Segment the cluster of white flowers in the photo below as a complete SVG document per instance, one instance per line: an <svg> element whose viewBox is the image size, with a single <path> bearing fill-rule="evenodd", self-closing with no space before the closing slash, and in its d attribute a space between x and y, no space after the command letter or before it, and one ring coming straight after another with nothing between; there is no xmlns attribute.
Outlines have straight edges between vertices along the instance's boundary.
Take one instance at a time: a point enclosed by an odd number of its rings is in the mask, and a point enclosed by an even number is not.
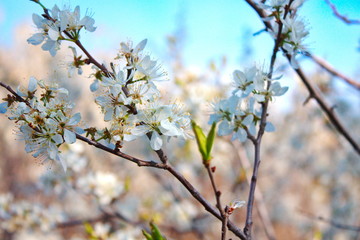
<svg viewBox="0 0 360 240"><path fill-rule="evenodd" d="M76 184L78 188L85 193L94 195L96 197L100 204L105 205L110 204L114 200L118 198L124 191L124 185L116 175L112 173L108 172L102 172L99 171L95 172L91 172L85 176L79 178Z"/></svg>
<svg viewBox="0 0 360 240"><path fill-rule="evenodd" d="M50 231L58 223L64 220L63 216L59 211L54 208L48 208L48 209L43 206L25 201L14 201L14 197L9 193L5 194L0 194L0 228L6 230L10 232L17 232L23 230L38 230L44 232Z"/></svg>
<svg viewBox="0 0 360 240"><path fill-rule="evenodd" d="M291 55L291 63L293 67L298 68L298 66L295 60L295 56L300 53L306 52L306 47L304 44L305 39L309 33L303 20L298 17L297 13L297 9L302 5L305 0L271 0L264 3L265 4L260 3L259 6L266 10L270 11L268 18L264 19L273 24L273 30L274 31L270 32L274 39L277 39L279 36L279 31L281 28L280 39L280 45L286 52L286 53Z"/></svg>
<svg viewBox="0 0 360 240"><path fill-rule="evenodd" d="M9 95L5 102L7 106L6 111L2 112L8 112L9 118L17 123L19 129L18 133L22 140L24 140L26 145L25 148L26 152L33 153L33 156L40 159L42 163L50 161L59 161L66 171L66 163L61 157L59 148L63 143L72 144L76 141L76 136L75 131L82 132L82 129L77 126L81 118L80 113L72 114L72 110L74 106L68 99L68 92L65 88L60 88L55 84L47 85L44 81L39 81L32 77L29 82L27 89L20 87L17 90L17 94L25 100L21 102L16 98ZM41 92L37 91L39 87Z"/></svg>
<svg viewBox="0 0 360 240"><path fill-rule="evenodd" d="M161 80L165 75L160 69L159 65L147 55L142 52L146 44L145 39L133 48L131 43L121 43L121 49L116 59L120 60L118 64L113 66L113 71L112 76L108 77L103 76L99 79L96 79L91 86L92 91L97 91L96 103L100 106L104 116L104 120L110 123L111 127L104 133L100 133L110 142L116 143L121 145L123 141L131 141L138 137L147 135L150 139L151 148L158 151L163 145L164 141L174 137L185 139L190 138L189 132L190 126L190 115L182 110L181 106L175 103L164 105L160 103L160 93L154 83L155 80ZM121 63L124 63L122 67Z"/></svg>
<svg viewBox="0 0 360 240"><path fill-rule="evenodd" d="M60 49L61 40L70 40L79 39L79 34L81 29L83 28L90 32L95 31L94 23L95 23L94 19L89 16L86 16L80 19L80 7L78 6L72 11L67 8L60 10L56 4L49 12L49 16L40 16L34 13L32 17L34 23L39 31L27 40L29 44L38 45L45 41L45 42L42 46L42 50L49 51L52 56L55 56L57 51ZM68 38L71 36L72 39Z"/></svg>
<svg viewBox="0 0 360 240"><path fill-rule="evenodd" d="M268 74L255 66L252 67L243 71L234 70L233 77L235 84L235 89L229 98L221 100L214 104L214 113L210 115L209 124L220 122L218 130L218 135L223 136L232 134L232 140L238 139L242 142L246 141L248 134L255 137L256 133L256 127L261 118L261 111L257 109L257 105L259 105L267 99L271 100L274 97L283 95L288 89L288 87L281 87L280 83L274 79L269 79ZM266 124L265 130L269 132L274 131L274 127L269 121Z"/></svg>

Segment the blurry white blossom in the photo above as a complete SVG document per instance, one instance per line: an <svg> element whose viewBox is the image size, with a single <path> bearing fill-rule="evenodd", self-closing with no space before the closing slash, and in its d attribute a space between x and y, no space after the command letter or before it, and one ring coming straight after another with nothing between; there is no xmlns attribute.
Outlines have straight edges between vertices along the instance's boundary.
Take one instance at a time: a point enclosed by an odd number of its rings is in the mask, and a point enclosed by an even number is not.
<svg viewBox="0 0 360 240"><path fill-rule="evenodd" d="M118 198L124 191L124 185L116 175L112 173L106 172L98 172L100 171L94 173L90 173L85 176L81 177L77 180L77 187L82 191L87 194L93 194L98 200L100 204L105 205L110 204L114 200Z"/></svg>
<svg viewBox="0 0 360 240"><path fill-rule="evenodd" d="M0 228L5 229L10 232L18 232L23 230L27 230L47 232L51 231L55 227L56 223L58 223L64 220L64 216L60 212L54 208L46 208L40 204L36 204L25 201L14 201L13 195L9 194L0 194Z"/></svg>

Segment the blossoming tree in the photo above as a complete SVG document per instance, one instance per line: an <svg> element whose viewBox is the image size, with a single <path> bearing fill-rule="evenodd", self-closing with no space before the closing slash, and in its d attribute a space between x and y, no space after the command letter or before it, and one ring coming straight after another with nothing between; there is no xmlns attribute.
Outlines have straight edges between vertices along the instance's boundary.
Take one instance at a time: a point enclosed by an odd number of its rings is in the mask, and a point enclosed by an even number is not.
<svg viewBox="0 0 360 240"><path fill-rule="evenodd" d="M129 42L120 42L120 48L110 63L101 64L81 43L80 38L83 31L95 32L95 20L90 16L81 16L79 5L73 10L66 8L61 9L56 5L50 10L37 0L31 0L41 7L44 12L40 15L34 13L32 17L37 30L27 41L33 45L39 45L53 57L61 50L65 42L70 42L74 60L66 65L71 75L83 75L82 67L88 65L92 67L90 91L94 94L93 100L101 110L104 127L88 126L81 112L74 112L75 105L71 98L69 90L61 86L55 81L50 82L30 77L27 87L20 86L16 90L4 82L0 84L8 93L0 105L0 111L15 123L16 133L25 143L25 151L43 163L62 166L63 176L49 175L43 177L42 184L50 184L50 188L55 188L55 183L65 184L72 189L94 197L103 215L95 220L71 221L58 212L25 202L14 203L12 194L3 194L0 199L0 211L1 227L8 232L16 232L20 228L39 228L42 232L71 225L83 225L88 239L133 239L141 235L147 239L165 239L162 228L151 222L150 226L126 217L111 207L128 190L126 185L118 174L89 170L85 159L76 154L77 143L83 142L103 152L134 163L139 167L153 168L168 173L167 178L176 179L192 197L192 202L202 206L202 213L208 213L218 220L218 238L225 239L229 231L236 237L249 240L254 238L254 209L257 196L256 189L261 160L266 160L266 156L261 155L262 139L265 133L275 131L275 126L267 119L270 114L269 107L276 98L284 95L289 88L281 84L282 73L274 70L278 55L281 51L307 88L311 98L316 100L331 122L350 144L359 155L359 146L341 123L336 115L312 86L302 71L296 57L303 54L309 55L303 41L309 33L302 19L297 13L304 0L292 0L246 1L258 14L274 41L273 52L266 66L255 65L232 71L233 89L229 95L215 102L208 122L209 126L200 126L186 110L186 106L175 101L165 103L164 97L158 87L168 75L152 57L144 51L147 43L146 39L136 44ZM220 189L215 177L217 169L213 162L213 150L216 146L218 136L231 136L231 141L248 142L253 145L253 163L247 196L231 195L232 201L225 204L222 198L226 190ZM175 147L172 143L175 138L196 145L201 157L202 168L206 170L213 195L205 195L174 164L165 147ZM124 152L124 147L140 143L139 138L142 138L141 145L150 147L157 157L156 161L147 156L143 158ZM130 231L124 231L122 227L107 224L114 217L138 227ZM239 208L247 208L242 225L228 218ZM266 210L259 213L264 224L266 235L269 239L275 239L273 227L266 225ZM200 236L208 230L197 229L194 215L192 224L187 225L188 229L200 232ZM204 132L203 128L209 129L208 134Z"/></svg>

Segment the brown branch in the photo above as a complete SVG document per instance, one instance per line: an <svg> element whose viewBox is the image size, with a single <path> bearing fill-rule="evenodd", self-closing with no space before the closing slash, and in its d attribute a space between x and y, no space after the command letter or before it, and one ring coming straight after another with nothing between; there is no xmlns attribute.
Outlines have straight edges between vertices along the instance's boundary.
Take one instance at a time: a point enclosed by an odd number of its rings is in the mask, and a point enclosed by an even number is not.
<svg viewBox="0 0 360 240"><path fill-rule="evenodd" d="M216 206L219 210L220 214L222 218L222 231L221 240L225 240L226 236L226 226L227 218L223 209L222 208L220 197L221 196L221 192L217 190L217 188L214 179L212 170L210 169L210 165L208 164L204 164L205 167L207 171L214 193L216 200Z"/></svg>
<svg viewBox="0 0 360 240"><path fill-rule="evenodd" d="M311 219L324 222L329 224L334 227L345 230L360 232L360 226L349 225L341 223L338 222L331 219L327 219L321 216L316 216L310 213L303 211L300 212L304 214L304 216L305 216Z"/></svg>
<svg viewBox="0 0 360 240"><path fill-rule="evenodd" d="M222 233L221 240L226 240L226 232L227 228L226 230L227 223L229 219L228 209L228 205L227 207L226 205L224 215L223 214L222 226Z"/></svg>
<svg viewBox="0 0 360 240"><path fill-rule="evenodd" d="M15 92L11 87L7 85L2 82L0 82L0 86L1 86L7 90L15 96L16 100L20 102L24 102L28 107L32 108L32 107L29 102L24 99Z"/></svg>
<svg viewBox="0 0 360 240"><path fill-rule="evenodd" d="M203 205L206 210L217 218L222 221L222 217L221 216L218 212L194 187L178 172L171 166L167 164L166 170L171 173L174 177L178 179L180 183L184 186L197 201ZM228 229L231 231L242 240L246 240L248 239L242 231L234 224L230 221L228 221L227 224Z"/></svg>
<svg viewBox="0 0 360 240"><path fill-rule="evenodd" d="M245 0L256 12L261 18L263 18L267 17L267 15L265 11L261 8L254 2L251 0ZM272 28L271 24L267 21L263 21L264 24L266 28L266 30L272 30Z"/></svg>
<svg viewBox="0 0 360 240"><path fill-rule="evenodd" d="M109 216L105 214L98 217L86 219L84 219L70 220L66 222L58 223L54 226L57 228L64 228L75 227L79 225L83 225L85 223L93 223L105 221L108 219L115 218L115 216Z"/></svg>
<svg viewBox="0 0 360 240"><path fill-rule="evenodd" d="M274 240L276 239L275 234L275 232L270 219L268 211L265 205L263 196L261 191L258 186L255 190L255 195L254 193L257 212L264 229L266 235L269 240ZM248 184L250 187L251 179L250 177L246 170L251 168L251 165L249 160L243 147L238 144L239 143L231 142L231 144L234 150L237 154L237 158L242 168L245 169L245 176Z"/></svg>
<svg viewBox="0 0 360 240"><path fill-rule="evenodd" d="M335 16L347 24L360 24L360 20L354 19L350 19L344 15L340 14L337 9L335 5L330 2L330 0L325 0L325 2L329 5L333 12Z"/></svg>
<svg viewBox="0 0 360 240"><path fill-rule="evenodd" d="M106 146L98 142L94 141L80 135L81 134L74 133L76 134L76 138L93 146L99 149L103 150L112 154L130 161L137 164L140 167L151 167L163 169L166 169L166 165L161 163L159 163L152 161L147 161L136 158L126 154L122 152L117 149L113 149Z"/></svg>
<svg viewBox="0 0 360 240"><path fill-rule="evenodd" d="M224 212L222 208L220 199L221 193L222 192L218 191L215 183L212 170L210 169L210 165L206 164L208 165L205 166L210 179L211 183L213 189L217 204L216 205L216 206L219 210L220 213L223 217Z"/></svg>
<svg viewBox="0 0 360 240"><path fill-rule="evenodd" d="M333 110L325 101L312 85L303 72L300 67L298 69L294 69L308 90L311 98L315 99L318 104L330 121L333 124L340 134L344 136L358 154L360 155L360 147L358 144L342 124L337 116ZM291 61L291 56L287 55L289 62Z"/></svg>
<svg viewBox="0 0 360 240"><path fill-rule="evenodd" d="M360 90L360 82L358 82L346 76L338 71L334 68L328 63L325 60L321 59L320 58L309 53L307 53L306 56L310 58L321 67L325 70L332 75L341 79L345 81L345 82L358 90Z"/></svg>

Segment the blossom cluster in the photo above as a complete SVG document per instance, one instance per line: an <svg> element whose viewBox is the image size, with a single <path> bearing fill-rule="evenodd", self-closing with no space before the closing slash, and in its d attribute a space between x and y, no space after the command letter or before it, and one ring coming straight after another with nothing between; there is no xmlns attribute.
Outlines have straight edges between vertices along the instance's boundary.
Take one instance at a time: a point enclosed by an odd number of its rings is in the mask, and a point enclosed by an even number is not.
<svg viewBox="0 0 360 240"><path fill-rule="evenodd" d="M160 93L153 81L164 79L166 75L158 64L147 54L142 53L147 41L143 40L133 48L132 42L120 44L121 48L116 59L117 63L111 63L112 72L93 66L96 70L94 83L90 87L91 91L96 92L97 96L95 100L104 114L104 121L109 122L111 127L100 130L91 127L86 129L87 135L91 135L93 140L97 137L96 141L104 140L115 148L122 147L123 141L130 141L145 135L150 139L151 148L158 151L163 145L165 141L173 137L184 139L189 138L190 116L182 110L181 106L175 103L164 104L160 102ZM74 105L68 101L68 91L53 84L49 86L42 81L38 81L34 78L30 78L28 89L19 88L16 96L9 95L5 102L0 104L0 113L9 112L10 118L18 124L19 134L26 144L26 152L32 152L34 157L38 157L44 162L51 160L60 161L65 170L67 161L62 160L59 148L63 143L73 144L76 140L76 132L80 134L84 131L77 126L81 118L79 113L74 114L70 113ZM46 10L42 17L34 14L33 19L35 24L40 31L28 39L29 43L37 45L44 41L43 50L48 50L53 56L59 48L61 41L66 40L75 42L79 39L80 30L83 28L89 31L95 31L94 20L87 15L80 20L80 8L76 7L73 12L68 9L60 10L56 5L50 10ZM71 47L74 55L74 61L68 65L71 72L78 68L78 74L82 73L81 65L85 65L85 61L78 57L75 48ZM38 95L38 86L43 91Z"/></svg>
<svg viewBox="0 0 360 240"><path fill-rule="evenodd" d="M68 92L65 88L61 88L55 83L47 84L43 81L39 81L32 76L29 81L28 88L18 87L17 94L21 100L14 96L9 95L2 104L3 109L2 113L7 112L10 120L14 120L17 125L19 138L25 141L25 150L29 153L33 153L33 156L40 159L42 163L53 161L60 162L66 171L66 163L62 158L59 148L63 143L72 144L76 141L76 132L82 133L82 129L77 126L81 119L80 113L71 114L74 104L69 101Z"/></svg>
<svg viewBox="0 0 360 240"><path fill-rule="evenodd" d="M191 137L189 133L190 125L191 120L189 114L183 111L182 107L177 103L164 104L160 102L161 94L154 82L164 79L165 74L155 60L152 60L149 55L142 53L147 41L146 39L133 47L131 42L120 44L121 48L116 60L120 60L115 64L112 64L113 71L110 76L106 76L100 75L91 86L91 90L97 94L95 101L100 107L104 115L104 121L110 122L110 128L100 134L110 142L122 145L122 141L131 141L139 137L147 135L150 140L150 145L153 150L158 150L163 146L164 142L172 137L186 139Z"/></svg>
<svg viewBox="0 0 360 240"><path fill-rule="evenodd" d="M55 56L57 51L60 49L61 40L67 40L71 41L78 40L80 36L80 30L83 28L89 32L93 32L97 29L94 26L95 20L89 16L85 16L80 19L80 7L78 6L72 11L67 8L60 10L56 4L51 10L47 10L48 16L44 15L40 16L36 14L32 14L33 21L39 32L30 37L27 41L31 44L38 45L45 42L42 46L42 50L49 51L52 56Z"/></svg>
<svg viewBox="0 0 360 240"><path fill-rule="evenodd" d="M230 97L219 101L213 105L214 113L210 115L209 124L220 122L218 130L218 135L223 136L232 134L232 140L238 139L239 141L244 142L250 136L255 137L257 130L257 126L260 121L262 112L257 108L267 100L270 100L274 97L283 95L288 89L288 87L282 87L277 79L270 79L267 73L256 66L254 66L243 71L235 70L233 74L234 85L235 89ZM274 127L270 122L266 122L265 131L274 131Z"/></svg>
<svg viewBox="0 0 360 240"><path fill-rule="evenodd" d="M304 53L306 51L306 47L304 43L305 38L307 37L309 33L303 20L297 16L297 12L298 8L302 5L305 0L269 0L264 3L260 3L259 6L263 8L264 10L269 11L269 16L264 20L272 24L273 30L269 32L273 38L280 40L280 47L282 47L286 54L291 54L291 63L293 67L298 68L298 66L295 60L295 56L300 53Z"/></svg>

